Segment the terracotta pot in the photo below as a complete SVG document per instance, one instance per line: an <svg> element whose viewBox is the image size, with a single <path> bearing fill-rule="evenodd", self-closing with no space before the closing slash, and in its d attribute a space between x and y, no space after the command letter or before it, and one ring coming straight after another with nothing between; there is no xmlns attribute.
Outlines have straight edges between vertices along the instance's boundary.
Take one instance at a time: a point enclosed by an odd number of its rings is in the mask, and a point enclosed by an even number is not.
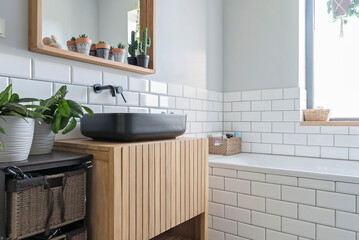
<svg viewBox="0 0 359 240"><path fill-rule="evenodd" d="M51 153L53 146L55 138L55 134L53 133L51 129L51 125L40 121L36 121L35 124L34 139L33 137L32 145L30 153L30 155L36 155L47 154Z"/></svg>
<svg viewBox="0 0 359 240"><path fill-rule="evenodd" d="M69 51L76 52L77 52L76 41L67 41L67 46Z"/></svg>
<svg viewBox="0 0 359 240"><path fill-rule="evenodd" d="M96 56L96 46L94 46L92 45L90 49L90 51L89 55L92 56Z"/></svg>
<svg viewBox="0 0 359 240"><path fill-rule="evenodd" d="M77 51L80 53L84 54L89 55L90 50L92 41L90 40L92 39L86 38L77 38L76 41Z"/></svg>
<svg viewBox="0 0 359 240"><path fill-rule="evenodd" d="M126 50L124 49L118 48L114 48L113 51L114 60L118 62L124 63L125 61L126 54Z"/></svg>
<svg viewBox="0 0 359 240"><path fill-rule="evenodd" d="M108 59L110 50L110 45L106 44L96 44L96 56L101 58Z"/></svg>
<svg viewBox="0 0 359 240"><path fill-rule="evenodd" d="M113 53L112 49L111 51L110 49L108 60L114 60Z"/></svg>
<svg viewBox="0 0 359 240"><path fill-rule="evenodd" d="M7 134L0 134L0 139L3 144L3 150L0 150L0 162L10 162L27 160L31 147L33 139L34 133L34 119L28 119L26 121L18 117L12 116L2 116L7 122L1 120L1 125L4 129Z"/></svg>
<svg viewBox="0 0 359 240"><path fill-rule="evenodd" d="M96 44L96 49L106 49L110 50L110 45L109 44L105 44L99 43L101 44Z"/></svg>

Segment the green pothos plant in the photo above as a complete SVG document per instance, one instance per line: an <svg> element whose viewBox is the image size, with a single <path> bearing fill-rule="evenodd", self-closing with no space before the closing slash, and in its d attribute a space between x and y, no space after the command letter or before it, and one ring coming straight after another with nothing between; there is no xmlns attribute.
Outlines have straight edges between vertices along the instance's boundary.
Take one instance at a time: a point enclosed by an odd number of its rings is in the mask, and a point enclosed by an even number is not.
<svg viewBox="0 0 359 240"><path fill-rule="evenodd" d="M9 85L4 91L0 93L0 134L6 134L5 129L1 125L1 121L6 122L5 116L13 116L21 118L27 121L27 118L37 119L44 120L46 117L40 112L50 110L45 106L27 104L25 103L35 102L39 99L31 98L20 98L18 94L13 92L12 85ZM0 150L4 149L0 140Z"/></svg>
<svg viewBox="0 0 359 240"><path fill-rule="evenodd" d="M346 8L345 7L345 12L348 17L357 16L355 17L359 18L359 0L351 0L350 6ZM327 5L328 10L328 14L333 14L333 22L337 21L339 16L338 11L333 9L333 1L335 0L328 0ZM344 24L347 24L349 20L345 19L344 19Z"/></svg>
<svg viewBox="0 0 359 240"><path fill-rule="evenodd" d="M89 107L83 106L79 104L74 101L65 99L67 92L67 86L62 86L53 96L48 99L44 100L40 100L40 106L44 107L37 110L37 112L44 115L46 117L42 120L47 124L50 124L52 131L56 134L63 129L62 134L66 134L72 131L76 127L77 123L77 118L82 118L84 115L83 109L90 115L94 113Z"/></svg>

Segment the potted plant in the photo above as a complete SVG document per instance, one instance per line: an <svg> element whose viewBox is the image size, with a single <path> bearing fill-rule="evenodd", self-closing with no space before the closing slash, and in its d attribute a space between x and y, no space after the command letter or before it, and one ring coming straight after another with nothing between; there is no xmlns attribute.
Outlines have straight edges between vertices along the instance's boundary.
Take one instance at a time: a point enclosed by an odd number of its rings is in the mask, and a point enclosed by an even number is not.
<svg viewBox="0 0 359 240"><path fill-rule="evenodd" d="M99 41L98 45L97 43L96 46L96 56L101 58L108 59L109 55L110 47L111 46L103 41Z"/></svg>
<svg viewBox="0 0 359 240"><path fill-rule="evenodd" d="M147 36L148 31L146 26L143 30L142 39L142 40L139 44L139 49L140 55L137 56L137 62L138 66L145 67L143 68L148 68L150 57L151 56L147 55L147 48L151 46L151 39Z"/></svg>
<svg viewBox="0 0 359 240"><path fill-rule="evenodd" d="M90 48L90 51L89 55L92 56L96 56L96 44L92 44Z"/></svg>
<svg viewBox="0 0 359 240"><path fill-rule="evenodd" d="M37 99L20 99L18 94L12 92L12 85L9 85L4 91L0 93L0 162L5 162L22 161L28 159L34 132L34 119L42 119L45 117L40 113L28 109L40 108L45 109L45 107L34 105L22 105L22 103L37 101Z"/></svg>
<svg viewBox="0 0 359 240"><path fill-rule="evenodd" d="M67 46L69 51L76 52L77 52L76 42L76 38L74 37L72 37L71 40L67 41Z"/></svg>
<svg viewBox="0 0 359 240"><path fill-rule="evenodd" d="M339 19L341 22L341 26L340 37L344 37L344 25L348 24L348 19L344 19L350 17L355 16L359 18L359 1L357 0L328 0L327 4L328 10L328 14L332 13L333 15L333 22L335 22Z"/></svg>
<svg viewBox="0 0 359 240"><path fill-rule="evenodd" d="M126 53L126 49L125 49L127 46L121 42L117 45L117 48L114 48L113 51L114 60L118 62L124 63L125 61Z"/></svg>
<svg viewBox="0 0 359 240"><path fill-rule="evenodd" d="M127 58L128 62L128 64L134 65L138 65L137 64L136 52L138 48L138 41L136 39L136 33L137 32L133 31L131 33L131 43L128 44L129 47L128 48L130 57Z"/></svg>
<svg viewBox="0 0 359 240"><path fill-rule="evenodd" d="M50 98L45 100L41 100L39 105L43 107L36 110L39 113L46 117L40 121L35 121L35 131L30 154L31 155L47 154L51 152L56 134L62 129L62 134L66 134L70 132L77 126L77 122L76 118L82 118L84 115L83 108L88 114L92 115L93 111L89 108L80 105L74 101L65 99L67 92L67 86L63 86Z"/></svg>
<svg viewBox="0 0 359 240"><path fill-rule="evenodd" d="M113 50L114 48L111 44L110 49L109 56L108 60L114 60L113 54Z"/></svg>
<svg viewBox="0 0 359 240"><path fill-rule="evenodd" d="M76 44L77 50L78 52L84 54L89 55L91 45L92 41L88 37L86 34L81 34L76 40Z"/></svg>

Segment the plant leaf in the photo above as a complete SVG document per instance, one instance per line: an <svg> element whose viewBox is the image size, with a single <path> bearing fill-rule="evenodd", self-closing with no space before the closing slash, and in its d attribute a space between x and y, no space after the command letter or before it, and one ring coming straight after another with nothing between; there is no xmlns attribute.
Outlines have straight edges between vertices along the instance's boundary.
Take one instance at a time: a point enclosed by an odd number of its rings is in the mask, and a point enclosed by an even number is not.
<svg viewBox="0 0 359 240"><path fill-rule="evenodd" d="M3 150L3 145L1 141L0 142L0 150Z"/></svg>
<svg viewBox="0 0 359 240"><path fill-rule="evenodd" d="M8 103L9 96L7 92L6 94L3 95L1 99L0 97L0 106L4 105Z"/></svg>
<svg viewBox="0 0 359 240"><path fill-rule="evenodd" d="M83 106L82 107L89 115L93 115L95 113L91 110L93 109L88 108L90 107Z"/></svg>
<svg viewBox="0 0 359 240"><path fill-rule="evenodd" d="M64 117L69 117L71 113L70 110L68 103L65 99L62 99L59 105L58 106L58 110L60 114Z"/></svg>
<svg viewBox="0 0 359 240"><path fill-rule="evenodd" d="M82 106L77 103L71 100L67 100L71 113L71 117L80 118L84 117L83 116Z"/></svg>
<svg viewBox="0 0 359 240"><path fill-rule="evenodd" d="M47 110L51 110L48 108L43 106L37 105L25 105L26 108L32 108L44 110L46 111Z"/></svg>
<svg viewBox="0 0 359 240"><path fill-rule="evenodd" d="M74 118L72 118L69 124L70 125L66 125L68 126L63 130L62 134L64 134L64 135L68 133L74 129L76 127L77 123L76 119Z"/></svg>
<svg viewBox="0 0 359 240"><path fill-rule="evenodd" d="M59 132L61 119L61 114L57 112L54 117L53 122L52 120L51 127L52 131L56 134Z"/></svg>
<svg viewBox="0 0 359 240"><path fill-rule="evenodd" d="M9 103L5 105L6 108L18 113L19 114L24 116L27 117L28 113L28 111L26 107L20 104L14 103Z"/></svg>
<svg viewBox="0 0 359 240"><path fill-rule="evenodd" d="M41 120L45 118L42 114L35 111L28 110L28 117L32 118L33 119L37 119Z"/></svg>
<svg viewBox="0 0 359 240"><path fill-rule="evenodd" d="M6 134L6 133L4 129L0 126L0 133L7 135Z"/></svg>
<svg viewBox="0 0 359 240"><path fill-rule="evenodd" d="M8 94L7 102L8 101L9 101L12 94L12 85L9 85L4 91L0 93L0 99L2 99L4 95Z"/></svg>
<svg viewBox="0 0 359 240"><path fill-rule="evenodd" d="M16 103L19 101L19 95L15 93L13 94L12 95L10 98L9 102Z"/></svg>
<svg viewBox="0 0 359 240"><path fill-rule="evenodd" d="M19 100L18 98L18 103L25 102L34 102L39 101L39 99L33 98L20 98Z"/></svg>
<svg viewBox="0 0 359 240"><path fill-rule="evenodd" d="M24 116L19 114L19 113L13 111L9 111L9 112L2 113L2 115L13 116L15 116L23 119L27 122L28 122Z"/></svg>
<svg viewBox="0 0 359 240"><path fill-rule="evenodd" d="M60 123L60 130L64 129L68 124L71 118L72 117L62 117Z"/></svg>

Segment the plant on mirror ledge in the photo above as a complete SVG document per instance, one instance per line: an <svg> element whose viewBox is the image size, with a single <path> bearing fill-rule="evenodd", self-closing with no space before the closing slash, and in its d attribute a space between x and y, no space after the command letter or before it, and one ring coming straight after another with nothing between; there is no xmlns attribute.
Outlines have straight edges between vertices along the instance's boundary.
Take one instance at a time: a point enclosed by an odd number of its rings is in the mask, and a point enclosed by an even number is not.
<svg viewBox="0 0 359 240"><path fill-rule="evenodd" d="M89 55L91 45L92 41L88 37L86 34L81 34L76 40L76 44L77 50L78 52L84 54Z"/></svg>
<svg viewBox="0 0 359 240"><path fill-rule="evenodd" d="M71 40L67 41L67 46L69 51L76 52L77 52L76 42L76 38L74 37L72 37Z"/></svg>
<svg viewBox="0 0 359 240"><path fill-rule="evenodd" d="M137 56L137 62L138 66L145 67L143 68L148 68L150 57L151 56L147 55L147 47L148 49L151 45L151 38L148 37L148 32L147 27L144 27L142 35L142 41L139 42L139 49L140 55Z"/></svg>
<svg viewBox="0 0 359 240"><path fill-rule="evenodd" d="M97 45L96 43L96 56L101 58L108 59L109 55L110 47L111 46L104 41L99 41Z"/></svg>
<svg viewBox="0 0 359 240"><path fill-rule="evenodd" d="M34 119L42 120L46 118L40 112L31 110L32 109L43 110L45 111L49 109L45 107L37 105L24 105L22 104L37 101L39 99L29 98L19 98L19 94L13 93L12 85L9 85L4 91L0 93L0 162L9 162L22 161L28 158L34 134Z"/></svg>
<svg viewBox="0 0 359 240"><path fill-rule="evenodd" d="M114 48L111 44L110 49L108 60L114 60L113 54L113 50Z"/></svg>
<svg viewBox="0 0 359 240"><path fill-rule="evenodd" d="M96 44L94 44L96 43L92 44L90 48L90 52L89 55L92 56L96 56Z"/></svg>
<svg viewBox="0 0 359 240"><path fill-rule="evenodd" d="M47 154L51 152L54 143L55 135L62 131L62 134L66 134L72 131L77 126L77 122L76 118L82 118L84 115L83 109L91 116L93 112L89 107L82 106L74 101L65 99L67 92L67 86L63 85L51 98L44 100L40 100L40 104L43 108L36 109L37 113L41 114L46 117L43 120L35 122L35 130L34 137L31 149L30 155L34 155Z"/></svg>
<svg viewBox="0 0 359 240"><path fill-rule="evenodd" d="M128 60L128 64L134 65L138 65L137 64L136 52L138 48L138 41L136 39L136 33L137 32L133 31L131 33L131 43L128 44L129 48L128 46L129 55L131 55L126 59Z"/></svg>
<svg viewBox="0 0 359 240"><path fill-rule="evenodd" d="M117 48L114 48L113 51L114 60L118 62L124 63L125 61L126 54L126 50L127 44L123 44L121 41L117 46Z"/></svg>

